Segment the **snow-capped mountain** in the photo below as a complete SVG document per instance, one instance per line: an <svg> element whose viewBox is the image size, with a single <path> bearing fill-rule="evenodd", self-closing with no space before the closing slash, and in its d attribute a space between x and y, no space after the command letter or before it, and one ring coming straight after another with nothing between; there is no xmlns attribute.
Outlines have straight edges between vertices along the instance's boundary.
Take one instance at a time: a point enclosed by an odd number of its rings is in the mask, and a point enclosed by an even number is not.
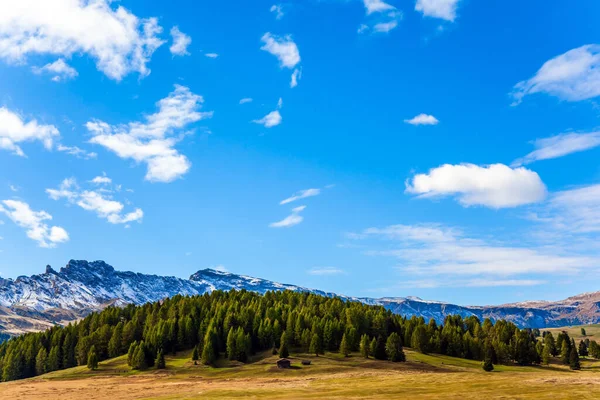
<svg viewBox="0 0 600 400"><path fill-rule="evenodd" d="M409 316L422 316L427 320L432 318L441 323L447 315L459 314L464 317L474 315L480 318L504 319L509 320L522 327L540 328L600 322L600 292L583 294L558 302L530 302L493 306L461 306L440 302L423 300L415 297L397 298L357 298L225 272L209 269L200 270L187 279L165 276L150 275L116 270L102 260L92 262L72 260L58 272L47 265L45 273L28 277L22 276L15 279L0 279L0 335L14 335L29 331L45 329L55 324L65 324L91 312L100 310L109 305L142 304L177 295L196 295L217 290L244 289L260 293L269 291L286 290L311 293L382 306L398 314Z"/></svg>

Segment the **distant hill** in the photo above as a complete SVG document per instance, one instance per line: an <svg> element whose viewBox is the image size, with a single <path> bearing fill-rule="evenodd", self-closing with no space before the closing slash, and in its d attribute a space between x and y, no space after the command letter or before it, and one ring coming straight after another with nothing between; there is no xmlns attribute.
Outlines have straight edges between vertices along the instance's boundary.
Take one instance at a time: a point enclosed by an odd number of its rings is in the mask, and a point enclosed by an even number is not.
<svg viewBox="0 0 600 400"><path fill-rule="evenodd" d="M442 322L447 315L459 314L463 317L474 315L480 318L503 319L514 322L519 327L541 328L600 323L600 292L582 294L557 302L527 302L493 306L461 306L435 301L427 301L414 297L358 298L241 275L209 269L200 270L187 279L165 276L150 275L117 270L103 261L82 261L72 260L58 272L47 265L45 273L31 276L22 276L15 279L0 279L0 335L16 335L26 332L42 330L54 324L65 324L109 305L140 304L151 302L176 295L197 295L216 290L244 289L260 293L269 291L286 290L306 292L358 301L368 304L381 305L395 313L408 316L422 316L426 319L434 318L438 322Z"/></svg>

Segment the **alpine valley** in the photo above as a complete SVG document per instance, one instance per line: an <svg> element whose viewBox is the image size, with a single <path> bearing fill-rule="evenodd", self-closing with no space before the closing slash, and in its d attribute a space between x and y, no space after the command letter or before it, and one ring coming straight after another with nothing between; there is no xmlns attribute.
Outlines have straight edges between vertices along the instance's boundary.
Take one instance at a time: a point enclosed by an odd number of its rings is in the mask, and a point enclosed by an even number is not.
<svg viewBox="0 0 600 400"><path fill-rule="evenodd" d="M462 306L412 297L358 298L285 284L262 279L209 269L200 270L187 279L165 276L149 275L117 270L103 261L82 261L72 260L58 272L47 265L45 273L28 277L22 276L15 279L0 279L0 340L27 332L43 330L57 324L63 325L111 305L120 306L132 303L137 305L156 301L176 295L199 295L217 290L245 290L263 293L270 291L288 290L337 297L385 307L394 313L407 316L420 316L442 322L447 315L476 316L482 320L487 317L493 320L503 319L514 322L518 327L545 328L596 323L600 322L600 292L581 294L558 302L534 301L493 306Z"/></svg>

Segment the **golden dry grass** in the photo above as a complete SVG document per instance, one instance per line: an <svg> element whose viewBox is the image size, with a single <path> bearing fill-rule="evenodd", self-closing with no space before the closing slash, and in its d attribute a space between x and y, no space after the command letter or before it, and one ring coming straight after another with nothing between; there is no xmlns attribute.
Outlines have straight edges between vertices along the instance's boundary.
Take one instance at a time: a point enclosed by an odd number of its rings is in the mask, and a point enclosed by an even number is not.
<svg viewBox="0 0 600 400"><path fill-rule="evenodd" d="M317 398L330 399L392 399L405 397L427 399L600 399L600 362L585 360L582 371L573 372L561 366L529 367L498 366L493 373L482 372L480 362L433 355L425 355L407 351L408 362L399 364L365 359L356 356L345 358L332 354L317 358L306 355L299 355L293 358L294 370L278 370L274 365L276 357L262 354L250 365L230 364L224 361L218 369L192 364L187 353L167 358L167 371L130 372L126 367L124 357L102 362L99 371L88 371L84 366L56 372L34 379L0 384L0 399L46 399L77 400L110 399L224 399L228 398L311 399ZM300 359L311 359L312 366L300 366Z"/></svg>

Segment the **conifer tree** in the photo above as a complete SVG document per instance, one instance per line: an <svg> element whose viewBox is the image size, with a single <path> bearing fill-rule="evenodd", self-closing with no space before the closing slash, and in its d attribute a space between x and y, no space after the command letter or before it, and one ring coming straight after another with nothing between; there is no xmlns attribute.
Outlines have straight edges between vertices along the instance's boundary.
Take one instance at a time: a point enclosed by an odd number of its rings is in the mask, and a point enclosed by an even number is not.
<svg viewBox="0 0 600 400"><path fill-rule="evenodd" d="M583 340L579 342L578 349L579 355L583 357L588 356L588 349L584 341Z"/></svg>
<svg viewBox="0 0 600 400"><path fill-rule="evenodd" d="M344 357L348 357L350 354L350 348L348 343L346 339L346 334L343 334L342 339L340 345L339 351Z"/></svg>
<svg viewBox="0 0 600 400"><path fill-rule="evenodd" d="M134 341L129 347L128 353L127 356L127 362L129 366L133 366L133 359L138 346L138 343Z"/></svg>
<svg viewBox="0 0 600 400"><path fill-rule="evenodd" d="M544 336L544 348L548 347L548 352L549 352L551 356L556 356L558 355L558 351L556 347L556 343L554 337L551 332L547 332Z"/></svg>
<svg viewBox="0 0 600 400"><path fill-rule="evenodd" d="M315 333L312 337L310 344L309 351L311 353L318 357L319 354L323 354L322 345L321 346L321 341L318 334Z"/></svg>
<svg viewBox="0 0 600 400"><path fill-rule="evenodd" d="M46 373L47 371L47 352L45 348L41 347L36 357L36 367L35 365L36 373L37 375L41 375Z"/></svg>
<svg viewBox="0 0 600 400"><path fill-rule="evenodd" d="M235 360L237 356L236 341L236 336L234 328L233 327L229 329L229 332L227 337L226 348L227 355L229 360Z"/></svg>
<svg viewBox="0 0 600 400"><path fill-rule="evenodd" d="M552 355L550 346L546 345L544 345L542 353L542 363L545 365L549 365Z"/></svg>
<svg viewBox="0 0 600 400"><path fill-rule="evenodd" d="M47 367L48 372L59 370L61 367L60 362L60 358L58 348L57 346L53 346L50 351L48 356Z"/></svg>
<svg viewBox="0 0 600 400"><path fill-rule="evenodd" d="M215 349L213 336L214 334L212 330L210 330L205 334L203 349L201 359L202 363L206 365L213 365L216 360L217 356L215 353Z"/></svg>
<svg viewBox="0 0 600 400"><path fill-rule="evenodd" d="M96 349L94 345L92 345L89 351L87 362L87 368L91 370L96 370L98 367L98 357L96 351Z"/></svg>
<svg viewBox="0 0 600 400"><path fill-rule="evenodd" d="M365 334L363 334L360 341L360 351L361 355L365 358L368 358L369 356L369 343L368 336Z"/></svg>
<svg viewBox="0 0 600 400"><path fill-rule="evenodd" d="M575 345L573 341L571 348L571 350L569 360L569 366L571 370L579 370L581 369L579 357L579 356Z"/></svg>
<svg viewBox="0 0 600 400"><path fill-rule="evenodd" d="M193 349L192 354L192 361L197 362L199 359L199 355L198 348L196 345Z"/></svg>
<svg viewBox="0 0 600 400"><path fill-rule="evenodd" d="M278 352L280 357L281 358L285 358L289 357L288 342L286 331L284 331L281 336L280 341L280 347Z"/></svg>
<svg viewBox="0 0 600 400"><path fill-rule="evenodd" d="M489 358L485 358L483 363L482 368L484 371L489 372L493 371L494 367L491 359Z"/></svg>
<svg viewBox="0 0 600 400"><path fill-rule="evenodd" d="M571 355L570 342L567 340L563 340L562 343L561 350L560 354L561 362L566 365L569 365L570 361L570 353Z"/></svg>
<svg viewBox="0 0 600 400"><path fill-rule="evenodd" d="M369 346L369 354L374 357L374 356L376 352L377 346L377 342L376 338L373 338L370 343Z"/></svg>
<svg viewBox="0 0 600 400"><path fill-rule="evenodd" d="M165 369L166 367L166 365L164 353L162 349L160 349L157 354L156 360L155 363L157 369Z"/></svg>
<svg viewBox="0 0 600 400"><path fill-rule="evenodd" d="M375 359L381 360L385 360L387 359L386 348L386 339L381 335L380 334L377 338L374 354L373 355Z"/></svg>
<svg viewBox="0 0 600 400"><path fill-rule="evenodd" d="M123 339L122 335L123 329L123 323L119 322L116 326L113 332L110 340L108 344L108 351L109 357L113 358L118 356L122 354L122 343Z"/></svg>
<svg viewBox="0 0 600 400"><path fill-rule="evenodd" d="M395 362L402 362L406 361L405 353L404 353L400 336L394 331L387 339L385 348L388 360Z"/></svg>

